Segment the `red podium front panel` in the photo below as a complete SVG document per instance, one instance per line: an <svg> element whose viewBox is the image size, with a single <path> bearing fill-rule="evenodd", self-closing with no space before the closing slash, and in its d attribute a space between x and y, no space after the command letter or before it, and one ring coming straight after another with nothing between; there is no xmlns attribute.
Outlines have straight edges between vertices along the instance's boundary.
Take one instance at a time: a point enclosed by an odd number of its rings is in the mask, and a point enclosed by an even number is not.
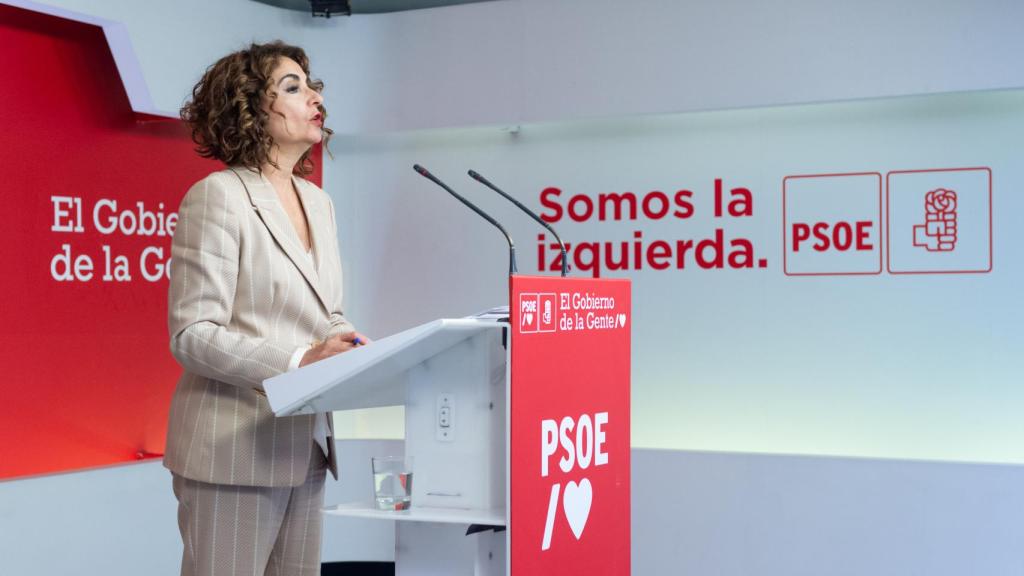
<svg viewBox="0 0 1024 576"><path fill-rule="evenodd" d="M574 575L629 575L630 567L630 281L620 280L521 276L512 278L510 305L511 339L510 504L511 576Z"/></svg>

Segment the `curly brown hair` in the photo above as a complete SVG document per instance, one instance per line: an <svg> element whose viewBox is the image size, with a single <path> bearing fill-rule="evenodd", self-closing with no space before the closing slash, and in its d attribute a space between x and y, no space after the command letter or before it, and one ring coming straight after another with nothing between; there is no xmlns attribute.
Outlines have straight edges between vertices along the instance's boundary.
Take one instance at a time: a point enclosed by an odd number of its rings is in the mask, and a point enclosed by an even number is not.
<svg viewBox="0 0 1024 576"><path fill-rule="evenodd" d="M274 142L266 128L268 115L261 106L261 99L265 93L271 100L277 97L270 90L272 72L282 57L290 58L299 65L307 76L307 85L320 93L323 89L323 82L309 77L309 61L304 49L277 41L264 44L252 44L247 48L225 56L209 67L192 91L192 97L180 110L181 118L189 125L200 156L219 160L228 165L239 165L256 169L268 163L276 167L269 155ZM314 167L308 150L296 164L295 171L302 175L309 174ZM325 148L334 131L323 127L323 144ZM318 109L325 122L328 111L321 104Z"/></svg>

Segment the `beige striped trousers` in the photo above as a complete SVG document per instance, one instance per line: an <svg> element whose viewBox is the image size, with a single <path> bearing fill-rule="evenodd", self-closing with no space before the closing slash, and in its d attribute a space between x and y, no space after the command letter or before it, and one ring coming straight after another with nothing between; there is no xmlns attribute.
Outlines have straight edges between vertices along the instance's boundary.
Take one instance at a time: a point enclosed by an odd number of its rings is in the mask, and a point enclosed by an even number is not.
<svg viewBox="0 0 1024 576"><path fill-rule="evenodd" d="M320 572L322 521L326 461L319 446L314 443L309 472L305 483L295 487L261 487L209 484L173 474L173 489L179 503L178 521L184 547L181 576L318 576Z"/></svg>

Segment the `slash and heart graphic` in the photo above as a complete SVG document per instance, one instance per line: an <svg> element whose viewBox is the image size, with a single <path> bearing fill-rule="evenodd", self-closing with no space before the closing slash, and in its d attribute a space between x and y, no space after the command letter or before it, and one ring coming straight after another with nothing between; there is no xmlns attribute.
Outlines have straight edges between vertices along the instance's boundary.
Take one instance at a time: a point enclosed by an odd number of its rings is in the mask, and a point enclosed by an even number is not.
<svg viewBox="0 0 1024 576"><path fill-rule="evenodd" d="M590 481L584 477L578 484L574 480L567 483L564 492L560 491L561 485L557 483L552 486L541 549L547 551L550 547L553 534L559 493L562 497L562 510L576 539L581 538L590 514L593 497L593 490Z"/></svg>

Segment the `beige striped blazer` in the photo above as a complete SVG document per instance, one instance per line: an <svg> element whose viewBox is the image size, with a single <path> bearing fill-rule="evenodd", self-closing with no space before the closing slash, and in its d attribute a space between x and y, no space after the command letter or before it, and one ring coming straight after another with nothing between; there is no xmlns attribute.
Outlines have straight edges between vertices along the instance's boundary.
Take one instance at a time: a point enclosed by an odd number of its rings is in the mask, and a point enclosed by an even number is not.
<svg viewBox="0 0 1024 576"><path fill-rule="evenodd" d="M171 352L184 369L171 401L164 465L179 476L210 483L258 486L296 486L304 482L312 452L314 415L275 418L262 391L262 380L286 371L295 350L334 334L354 330L342 312L342 278L333 205L328 195L304 179L293 177L309 225L313 250L312 265L270 182L259 173L240 167L214 173L195 184L183 199L173 241L168 309ZM334 437L329 439L329 470L337 477Z"/></svg>

